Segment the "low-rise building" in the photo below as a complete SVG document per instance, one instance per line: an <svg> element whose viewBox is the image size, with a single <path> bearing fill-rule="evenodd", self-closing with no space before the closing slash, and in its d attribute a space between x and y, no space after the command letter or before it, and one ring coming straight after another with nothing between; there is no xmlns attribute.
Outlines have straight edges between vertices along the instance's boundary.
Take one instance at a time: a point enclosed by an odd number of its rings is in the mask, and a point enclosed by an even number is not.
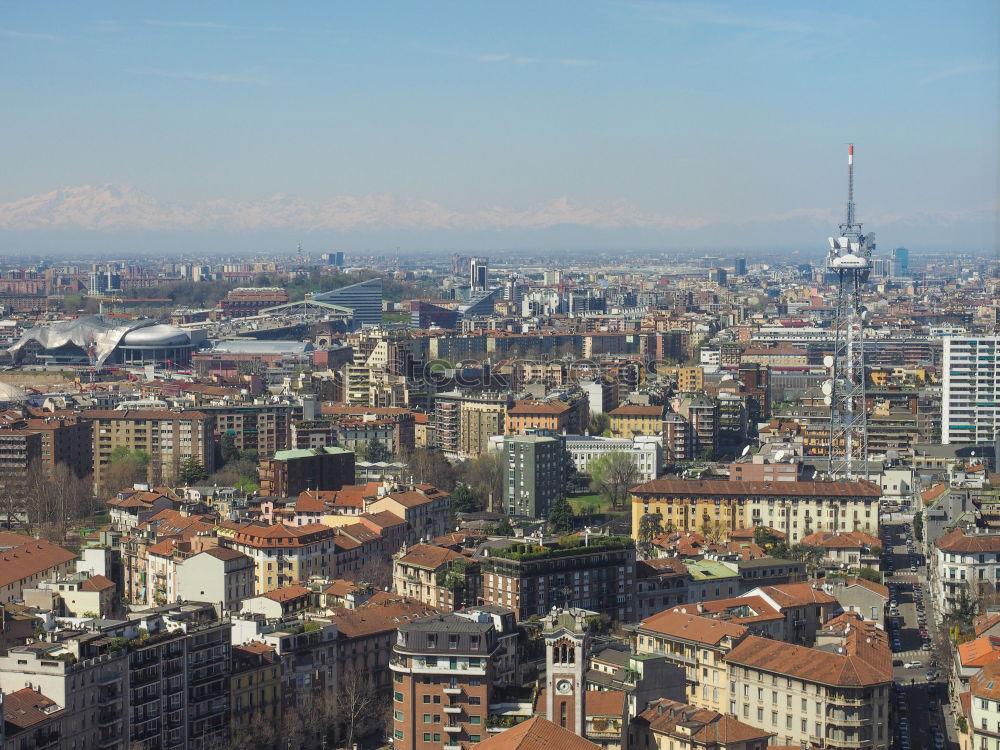
<svg viewBox="0 0 1000 750"><path fill-rule="evenodd" d="M270 525L238 524L230 535L220 537L220 544L244 554L254 561L254 594L260 594L292 583L306 581L312 576L331 577L335 574L334 530L321 524L311 524L295 527L278 524Z"/></svg>
<svg viewBox="0 0 1000 750"><path fill-rule="evenodd" d="M775 734L739 720L729 715L663 698L653 702L629 723L629 748L654 748L658 750L669 750L676 747L686 748L690 750L765 750Z"/></svg>

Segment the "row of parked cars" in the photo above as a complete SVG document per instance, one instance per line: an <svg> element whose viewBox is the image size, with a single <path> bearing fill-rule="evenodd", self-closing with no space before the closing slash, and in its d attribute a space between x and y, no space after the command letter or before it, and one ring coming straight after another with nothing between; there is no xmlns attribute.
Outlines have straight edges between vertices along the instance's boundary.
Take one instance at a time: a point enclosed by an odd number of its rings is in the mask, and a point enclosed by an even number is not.
<svg viewBox="0 0 1000 750"><path fill-rule="evenodd" d="M898 747L902 750L911 750L910 727L908 713L909 702L904 688L897 683L895 687L895 691L897 706L897 719L896 723L899 734L899 740ZM929 727L934 744L935 750L943 750L945 746L945 739L943 730L937 719L939 706L937 696L937 689L934 683L927 684L929 713L932 718Z"/></svg>

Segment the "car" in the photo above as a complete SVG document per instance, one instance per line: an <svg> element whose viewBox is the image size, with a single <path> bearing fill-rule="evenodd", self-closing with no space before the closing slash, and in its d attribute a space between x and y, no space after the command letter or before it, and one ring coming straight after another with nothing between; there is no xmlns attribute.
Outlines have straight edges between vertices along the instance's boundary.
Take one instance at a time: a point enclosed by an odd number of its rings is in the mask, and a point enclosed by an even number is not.
<svg viewBox="0 0 1000 750"><path fill-rule="evenodd" d="M921 646L921 650L925 651L929 651L933 648L932 647L931 643L927 642L926 642Z"/></svg>
<svg viewBox="0 0 1000 750"><path fill-rule="evenodd" d="M932 711L936 711L938 708L938 703L935 697L931 697L929 700L929 709Z"/></svg>
<svg viewBox="0 0 1000 750"><path fill-rule="evenodd" d="M933 682L936 678L936 671L930 670L925 673L925 677L928 682Z"/></svg>
<svg viewBox="0 0 1000 750"><path fill-rule="evenodd" d="M896 608L898 605L897 599L893 598L892 598L889 603L891 608Z"/></svg>
<svg viewBox="0 0 1000 750"><path fill-rule="evenodd" d="M904 665L902 659L893 659L892 662L892 666L895 667L903 667Z"/></svg>
<svg viewBox="0 0 1000 750"><path fill-rule="evenodd" d="M923 667L923 663L915 660L905 662L903 666L908 669Z"/></svg>

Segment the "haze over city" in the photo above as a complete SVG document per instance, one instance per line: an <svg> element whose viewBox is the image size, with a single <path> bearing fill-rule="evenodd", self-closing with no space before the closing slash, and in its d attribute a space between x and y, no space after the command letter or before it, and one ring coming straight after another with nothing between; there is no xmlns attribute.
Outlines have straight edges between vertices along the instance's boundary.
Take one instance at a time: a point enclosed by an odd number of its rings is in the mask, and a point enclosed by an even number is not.
<svg viewBox="0 0 1000 750"><path fill-rule="evenodd" d="M289 251L299 242L318 250L589 249L811 249L843 215L845 143L857 143L857 216L887 243L922 251L995 251L997 208L998 5L987 1L947 3L695 3L653 2L298 4L286 8L263 3L81 4L8 4L0 17L5 178L0 186L0 254L32 253Z"/></svg>

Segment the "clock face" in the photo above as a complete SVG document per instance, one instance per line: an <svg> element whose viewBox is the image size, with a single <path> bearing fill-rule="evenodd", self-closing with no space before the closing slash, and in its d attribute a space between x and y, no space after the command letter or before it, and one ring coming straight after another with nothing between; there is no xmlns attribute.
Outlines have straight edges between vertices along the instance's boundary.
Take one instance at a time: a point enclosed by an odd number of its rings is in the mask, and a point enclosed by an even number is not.
<svg viewBox="0 0 1000 750"><path fill-rule="evenodd" d="M559 680L556 684L556 689L558 693L563 694L567 694L571 692L572 688L572 683L568 680L562 679L564 680Z"/></svg>

